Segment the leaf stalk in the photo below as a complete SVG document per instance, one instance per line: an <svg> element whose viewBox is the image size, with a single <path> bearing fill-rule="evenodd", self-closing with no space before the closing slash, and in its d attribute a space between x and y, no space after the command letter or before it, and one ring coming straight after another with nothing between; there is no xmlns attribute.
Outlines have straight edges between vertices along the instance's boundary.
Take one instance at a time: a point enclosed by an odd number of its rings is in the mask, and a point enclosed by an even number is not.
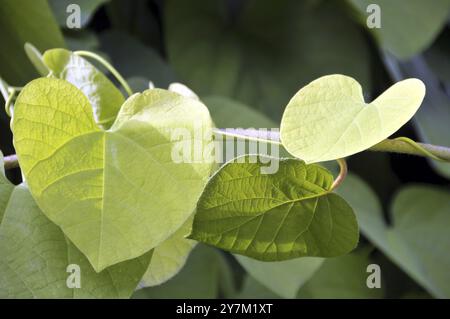
<svg viewBox="0 0 450 319"><path fill-rule="evenodd" d="M335 160L338 162L340 170L339 174L335 180L334 181L330 188L330 192L334 190L342 184L346 177L348 172L348 169L347 164L345 159L337 159L339 160Z"/></svg>
<svg viewBox="0 0 450 319"><path fill-rule="evenodd" d="M93 52L80 50L81 51L76 51L73 53L79 56L92 58L102 64L114 76L125 90L130 97L134 93L126 81L120 74L110 63L100 56L94 53Z"/></svg>
<svg viewBox="0 0 450 319"><path fill-rule="evenodd" d="M431 158L432 159L445 162L450 162L450 147L416 142L406 137L400 137L393 139L387 139L367 149L369 151L388 152L413 155ZM243 139L250 140L254 140L274 144L282 145L278 131L269 132L270 134L269 139L265 131L263 136L258 130L252 129L244 129L236 130L236 132L229 133L226 129L215 129L215 133L223 135L232 136Z"/></svg>

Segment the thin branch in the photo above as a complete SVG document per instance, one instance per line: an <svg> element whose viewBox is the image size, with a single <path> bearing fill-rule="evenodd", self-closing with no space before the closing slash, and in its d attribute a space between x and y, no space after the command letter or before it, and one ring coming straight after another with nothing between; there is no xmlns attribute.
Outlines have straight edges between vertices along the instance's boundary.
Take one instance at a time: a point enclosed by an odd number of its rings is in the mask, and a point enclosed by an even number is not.
<svg viewBox="0 0 450 319"><path fill-rule="evenodd" d="M220 128L213 129L214 134L225 136L233 137L243 139L250 141L256 141L268 143L273 144L281 145L281 142L279 138L279 132L277 131L262 130L252 129L238 129L228 128L224 129Z"/></svg>
<svg viewBox="0 0 450 319"><path fill-rule="evenodd" d="M385 152L389 152L427 157L446 162L450 162L450 148L448 147L422 143L412 141L408 142L406 138L399 138L397 139L387 139L368 149L370 151ZM213 133L249 140L251 140L280 145L279 134L278 132L274 132L264 131L262 135L258 130L244 130L244 129L228 131L223 129L215 129ZM9 169L19 167L17 157L15 154L4 157L4 165L5 169ZM345 164L345 160L339 158L338 162L342 172L343 168L342 165ZM335 181L335 183L338 181L339 177Z"/></svg>
<svg viewBox="0 0 450 319"><path fill-rule="evenodd" d="M113 75L119 82L125 90L130 97L134 93L126 81L120 74L110 63L100 56L94 53L93 52L80 50L81 51L75 51L74 54L84 57L89 57L96 60L109 70Z"/></svg>
<svg viewBox="0 0 450 319"><path fill-rule="evenodd" d="M403 137L402 138L392 139L387 139L366 150L372 151L391 152L396 153L407 154L425 157L429 157L433 159L448 162L450 162L450 147L440 146L431 144L419 143ZM251 140L258 140L269 143L277 144L281 144L279 131L264 131L261 135L261 131L256 129L240 129L236 130L222 129L216 129L214 132L218 134Z"/></svg>

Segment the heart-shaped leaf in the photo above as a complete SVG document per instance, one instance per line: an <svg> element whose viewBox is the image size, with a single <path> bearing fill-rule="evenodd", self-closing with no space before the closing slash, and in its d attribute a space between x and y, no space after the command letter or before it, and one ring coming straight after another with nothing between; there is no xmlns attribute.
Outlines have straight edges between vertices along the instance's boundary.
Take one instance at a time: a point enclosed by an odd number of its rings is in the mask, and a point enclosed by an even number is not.
<svg viewBox="0 0 450 319"><path fill-rule="evenodd" d="M226 164L210 179L198 203L190 238L239 254L266 261L285 260L305 256L331 257L347 253L355 247L358 241L358 228L352 208L339 196L329 192L334 178L326 169L317 165L305 165L302 161L294 159L280 160L278 172L271 174L261 174L262 164L257 162L254 156L244 156Z"/></svg>
<svg viewBox="0 0 450 319"><path fill-rule="evenodd" d="M339 159L360 152L382 141L394 133L410 119L418 109L425 95L425 86L419 79L408 79L397 83L392 86L371 103L365 104L362 89L359 83L351 77L337 74L319 78L301 89L290 101L283 115L280 131L282 143L291 154L303 160L307 163L311 163Z"/></svg>
<svg viewBox="0 0 450 319"><path fill-rule="evenodd" d="M183 143L200 147L200 152L208 148L211 136L205 133L211 130L212 123L207 108L198 101L165 90L155 89L134 95L125 102L113 126L107 131L99 129L94 121L91 105L81 91L62 79L42 78L30 82L22 91L16 101L12 125L14 141L20 164L34 198L47 216L58 225L77 247L86 255L96 271L119 262L139 256L160 244L179 228L193 211L211 169L211 161L195 158L196 162L175 162L172 157L172 148L181 141L173 138L171 128L183 128Z"/></svg>
<svg viewBox="0 0 450 319"><path fill-rule="evenodd" d="M46 65L53 73L56 77L66 80L75 86L85 94L92 106L96 122L101 126L106 129L110 127L114 121L120 108L124 101L123 95L108 78L93 65L83 58L65 49L52 49L46 51L43 56L43 60Z"/></svg>

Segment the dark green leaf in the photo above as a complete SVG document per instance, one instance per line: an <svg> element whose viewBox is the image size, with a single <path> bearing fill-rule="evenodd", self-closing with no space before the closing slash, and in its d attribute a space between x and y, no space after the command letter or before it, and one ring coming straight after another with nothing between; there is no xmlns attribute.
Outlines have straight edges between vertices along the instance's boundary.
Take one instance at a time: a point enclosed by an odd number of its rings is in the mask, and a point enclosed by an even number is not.
<svg viewBox="0 0 450 319"><path fill-rule="evenodd" d="M264 164L256 162L256 156L244 156L226 164L210 179L197 205L197 211L195 215L191 238L235 253L266 261L280 261L305 256L330 257L347 253L355 247L358 241L358 227L351 207L339 196L329 192L334 178L327 170L317 165L306 165L301 161L293 159L279 160L279 170L270 174L261 173ZM267 161L268 157L260 157L257 159Z"/></svg>

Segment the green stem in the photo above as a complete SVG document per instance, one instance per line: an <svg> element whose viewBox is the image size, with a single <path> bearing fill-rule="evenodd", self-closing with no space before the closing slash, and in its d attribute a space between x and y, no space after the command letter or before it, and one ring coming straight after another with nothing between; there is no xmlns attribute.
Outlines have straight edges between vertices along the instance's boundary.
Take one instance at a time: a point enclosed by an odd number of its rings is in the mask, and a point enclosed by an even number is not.
<svg viewBox="0 0 450 319"><path fill-rule="evenodd" d="M446 162L450 162L450 147L441 146L416 142L406 137L401 137L393 139L387 139L367 149L369 151L375 151L399 153L427 157L437 160ZM232 136L243 139L258 141L274 144L282 145L278 131L261 134L259 130L251 129L247 129L233 130L230 132L224 129L215 129L214 133L228 136Z"/></svg>
<svg viewBox="0 0 450 319"><path fill-rule="evenodd" d="M126 81L125 80L120 74L110 63L100 56L92 52L88 51L84 51L80 50L82 51L76 51L73 53L79 56L89 57L94 59L100 63L109 70L119 82L125 90L130 97L133 93L133 92Z"/></svg>
<svg viewBox="0 0 450 319"><path fill-rule="evenodd" d="M10 87L0 76L0 92L2 95L5 101L7 100L9 96L8 89Z"/></svg>
<svg viewBox="0 0 450 319"><path fill-rule="evenodd" d="M267 131L262 134L259 130L247 129L223 129L217 128L213 130L215 134L243 139L250 141L263 142L277 145L281 145L281 141L279 139L279 134L273 132Z"/></svg>
<svg viewBox="0 0 450 319"><path fill-rule="evenodd" d="M389 152L413 155L429 157L441 161L450 162L450 148L447 147L421 143L416 142L404 137L393 139L387 139L368 149L369 151ZM229 136L243 139L268 143L272 144L281 145L280 140L275 140L273 134L268 138L266 133L265 138L258 138L256 134L246 135L236 132L228 132L222 129L215 129L214 133L226 136ZM338 159L337 161L340 167L340 173L330 189L334 189L341 184L347 173L347 166L344 159ZM5 165L5 169L14 168L19 166L16 155L11 155L4 158ZM251 131L256 132L256 130L252 130Z"/></svg>
<svg viewBox="0 0 450 319"><path fill-rule="evenodd" d="M10 87L8 90L9 94L9 95L5 103L5 111L10 118L11 116L11 105L14 98L16 94L16 89Z"/></svg>

